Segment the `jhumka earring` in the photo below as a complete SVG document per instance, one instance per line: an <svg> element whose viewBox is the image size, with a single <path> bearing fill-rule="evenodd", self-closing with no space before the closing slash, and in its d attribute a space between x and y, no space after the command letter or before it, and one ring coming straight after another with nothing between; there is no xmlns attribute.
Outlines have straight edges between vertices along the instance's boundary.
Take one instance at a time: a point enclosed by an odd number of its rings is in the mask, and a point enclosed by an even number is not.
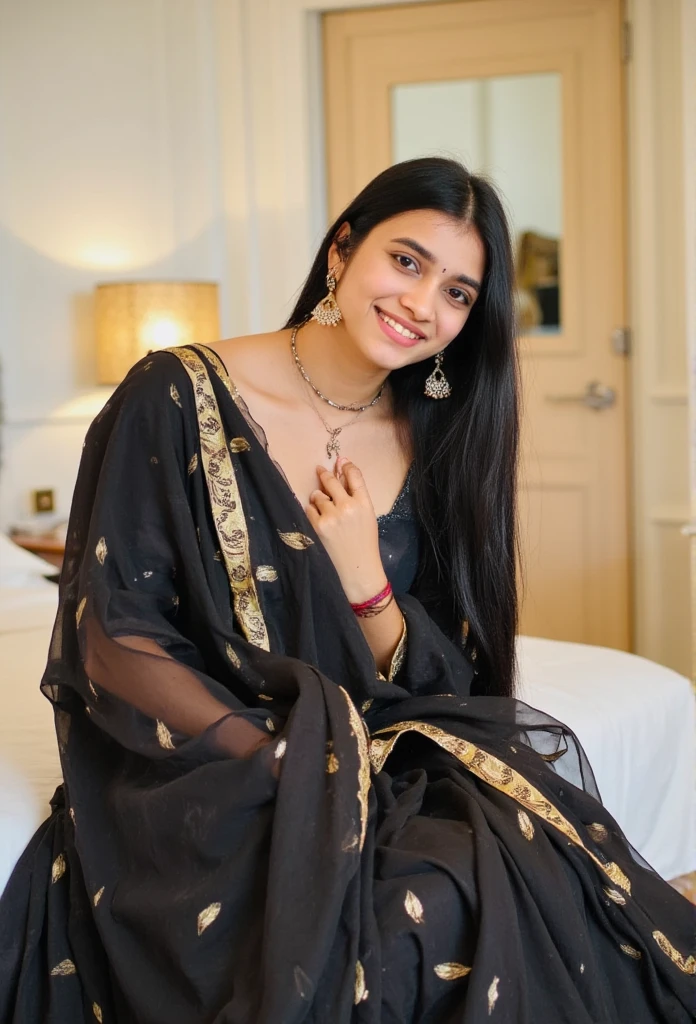
<svg viewBox="0 0 696 1024"><path fill-rule="evenodd" d="M434 399L440 399L447 398L452 394L452 389L441 368L443 357L443 351L436 355L435 359L436 363L435 368L431 375L426 378L424 393L427 397Z"/></svg>
<svg viewBox="0 0 696 1024"><path fill-rule="evenodd" d="M311 318L321 324L327 326L336 326L342 319L342 314L335 297L336 280L332 272L327 273L326 283L328 288L328 294L316 305L311 314Z"/></svg>

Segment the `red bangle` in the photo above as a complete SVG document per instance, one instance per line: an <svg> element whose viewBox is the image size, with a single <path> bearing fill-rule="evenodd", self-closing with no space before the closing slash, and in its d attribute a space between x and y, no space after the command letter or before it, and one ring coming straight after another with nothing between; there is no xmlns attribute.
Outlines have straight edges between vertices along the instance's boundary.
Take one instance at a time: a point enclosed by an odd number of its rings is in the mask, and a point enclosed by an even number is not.
<svg viewBox="0 0 696 1024"><path fill-rule="evenodd" d="M390 583L387 583L386 587L379 593L365 602L354 604L351 603L351 607L355 614L359 615L366 610L373 607L392 595L392 588Z"/></svg>

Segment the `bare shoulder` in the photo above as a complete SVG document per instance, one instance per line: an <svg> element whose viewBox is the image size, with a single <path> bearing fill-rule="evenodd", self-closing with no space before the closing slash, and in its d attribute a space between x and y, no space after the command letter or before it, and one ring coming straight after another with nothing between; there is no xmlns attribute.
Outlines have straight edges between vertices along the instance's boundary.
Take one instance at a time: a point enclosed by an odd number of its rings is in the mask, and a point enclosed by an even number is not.
<svg viewBox="0 0 696 1024"><path fill-rule="evenodd" d="M255 334L220 340L206 346L215 352L224 364L230 377L243 393L253 392L270 395L282 394L284 390L283 381L287 379L290 358L289 331L282 330L266 333Z"/></svg>

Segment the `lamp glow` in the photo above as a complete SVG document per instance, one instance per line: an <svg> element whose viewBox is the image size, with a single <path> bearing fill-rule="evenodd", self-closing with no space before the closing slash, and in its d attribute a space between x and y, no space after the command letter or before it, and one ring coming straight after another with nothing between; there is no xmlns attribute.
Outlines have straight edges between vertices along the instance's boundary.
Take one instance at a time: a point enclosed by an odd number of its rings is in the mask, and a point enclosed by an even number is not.
<svg viewBox="0 0 696 1024"><path fill-rule="evenodd" d="M194 343L206 344L219 338L218 287L216 283L200 282L116 282L97 285L95 305L98 375L100 384L118 384L133 364L152 350Z"/></svg>

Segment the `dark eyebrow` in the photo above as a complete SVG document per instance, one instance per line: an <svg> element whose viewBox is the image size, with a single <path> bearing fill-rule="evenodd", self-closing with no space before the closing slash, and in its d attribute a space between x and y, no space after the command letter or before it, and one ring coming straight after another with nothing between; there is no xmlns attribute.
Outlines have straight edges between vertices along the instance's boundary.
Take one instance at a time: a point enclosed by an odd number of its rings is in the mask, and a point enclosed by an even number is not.
<svg viewBox="0 0 696 1024"><path fill-rule="evenodd" d="M409 238L397 238L390 241L405 245L411 248L427 261L432 264L437 263L437 258L419 243L413 239ZM481 289L481 283L465 275L459 275L454 279L458 282L468 285L473 288L479 293Z"/></svg>

